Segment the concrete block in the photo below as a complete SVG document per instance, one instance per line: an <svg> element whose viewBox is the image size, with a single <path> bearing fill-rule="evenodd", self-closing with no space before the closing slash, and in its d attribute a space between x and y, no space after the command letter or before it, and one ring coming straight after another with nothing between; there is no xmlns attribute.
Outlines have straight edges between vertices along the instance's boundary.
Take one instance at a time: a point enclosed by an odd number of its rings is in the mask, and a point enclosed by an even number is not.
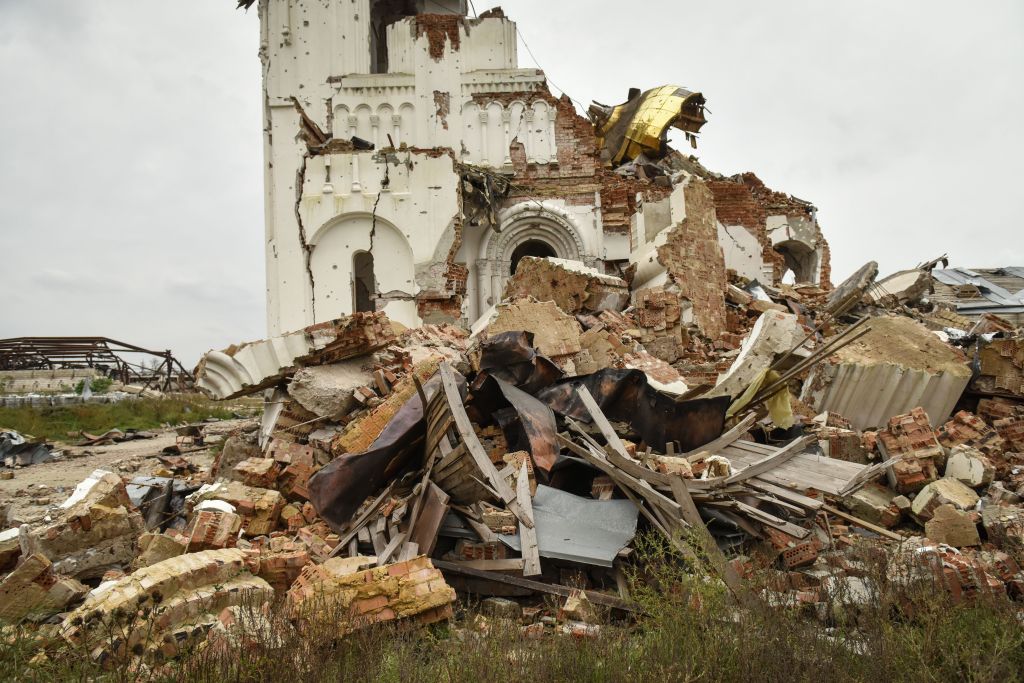
<svg viewBox="0 0 1024 683"><path fill-rule="evenodd" d="M980 499L976 492L956 479L940 479L927 485L917 494L912 503L911 513L922 525L931 518L935 509L942 505L950 505L957 510L964 511L971 510L976 506Z"/></svg>
<svg viewBox="0 0 1024 683"><path fill-rule="evenodd" d="M980 545L980 539L976 524L970 514L958 510L953 506L946 503L935 508L930 519L925 524L925 532L927 537L937 543L943 543L956 548Z"/></svg>
<svg viewBox="0 0 1024 683"><path fill-rule="evenodd" d="M288 386L288 394L306 409L318 416L337 419L349 413L359 405L353 393L359 388L373 383L372 374L362 368L366 363L366 359L351 359L328 365L302 368L296 372Z"/></svg>
<svg viewBox="0 0 1024 683"><path fill-rule="evenodd" d="M54 573L52 563L42 554L33 554L25 557L19 565L0 582L0 622L15 623L27 617L45 617L59 612L73 601L79 599L88 592L88 588L76 580L58 576Z"/></svg>
<svg viewBox="0 0 1024 683"><path fill-rule="evenodd" d="M995 472L995 467L991 461L979 451L967 446L953 446L947 459L944 477L958 480L972 488L977 488L989 485L994 480Z"/></svg>

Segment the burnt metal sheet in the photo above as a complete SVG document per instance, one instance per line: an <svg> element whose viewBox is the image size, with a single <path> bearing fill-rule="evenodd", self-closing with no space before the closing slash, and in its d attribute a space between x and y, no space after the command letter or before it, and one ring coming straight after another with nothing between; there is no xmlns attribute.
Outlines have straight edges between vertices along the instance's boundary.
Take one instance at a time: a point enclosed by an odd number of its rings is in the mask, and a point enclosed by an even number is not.
<svg viewBox="0 0 1024 683"><path fill-rule="evenodd" d="M545 472L549 472L558 460L559 450L555 437L557 433L557 424L554 412L544 403L528 393L486 372L482 372L474 383L473 405L477 415L489 415L500 425L511 450L526 450L531 454L534 464Z"/></svg>
<svg viewBox="0 0 1024 683"><path fill-rule="evenodd" d="M564 380L539 392L536 397L548 405L558 414L589 423L591 416L578 397L576 391L579 386L585 386L594 398L604 414L611 420L629 423L649 446L658 450L674 441L682 452L696 449L720 436L724 428L725 416L731 400L729 396L683 400L677 400L651 387L642 371L630 369L605 369L587 376Z"/></svg>
<svg viewBox="0 0 1024 683"><path fill-rule="evenodd" d="M581 497L539 484L532 505L540 556L552 559L557 559L610 568L619 551L631 542L636 533L639 510L630 500L595 500ZM499 539L514 550L522 552L518 535L499 535Z"/></svg>
<svg viewBox="0 0 1024 683"><path fill-rule="evenodd" d="M409 466L422 464L426 427L424 421L424 406L419 396L415 393L402 406L367 450L360 453L343 454L315 473L309 480L310 500L317 512L335 531L340 533L364 500L381 489ZM441 388L440 375L436 374L423 386L427 401ZM463 386L465 381L459 374L457 378Z"/></svg>
<svg viewBox="0 0 1024 683"><path fill-rule="evenodd" d="M495 335L481 342L479 369L520 389L527 393L532 394L562 378L564 374L553 361L539 354L533 346L533 333L523 331L511 331Z"/></svg>

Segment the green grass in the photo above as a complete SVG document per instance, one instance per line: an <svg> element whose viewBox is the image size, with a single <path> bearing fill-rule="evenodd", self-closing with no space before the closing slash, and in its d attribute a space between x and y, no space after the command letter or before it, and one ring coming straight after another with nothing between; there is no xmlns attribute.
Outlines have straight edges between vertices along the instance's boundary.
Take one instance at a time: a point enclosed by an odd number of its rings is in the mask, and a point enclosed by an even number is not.
<svg viewBox="0 0 1024 683"><path fill-rule="evenodd" d="M129 399L114 403L87 403L49 408L21 407L0 407L0 426L50 441L75 441L68 433L83 431L98 435L112 428L145 430L158 428L165 424L174 425L199 421L211 417L230 419L235 411L252 414L252 407L216 403L199 396Z"/></svg>

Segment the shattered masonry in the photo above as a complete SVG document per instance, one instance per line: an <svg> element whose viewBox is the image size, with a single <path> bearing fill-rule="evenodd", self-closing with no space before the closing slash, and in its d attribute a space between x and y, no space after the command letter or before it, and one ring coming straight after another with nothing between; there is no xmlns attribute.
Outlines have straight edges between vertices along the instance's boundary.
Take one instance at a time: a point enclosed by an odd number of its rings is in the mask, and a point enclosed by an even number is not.
<svg viewBox="0 0 1024 683"><path fill-rule="evenodd" d="M774 286L790 271L798 282L829 284L828 249L811 204L768 189L751 173L725 178L662 145L669 128L681 129L694 143L705 122L703 95L671 85L634 93L621 106L594 104L585 118L568 98L551 96L543 72L518 66L515 24L499 10L468 18L464 1L432 3L431 14L407 14L388 3L365 0L349 3L271 0L259 3L264 71L267 226L268 325L273 336L359 311L380 311L406 326L454 321L470 327L502 298L509 277L524 255L579 261L603 274L624 278L635 270L642 281L679 299L705 335L716 336L726 330L722 297L727 269ZM347 36L339 50L315 49L337 34Z"/></svg>

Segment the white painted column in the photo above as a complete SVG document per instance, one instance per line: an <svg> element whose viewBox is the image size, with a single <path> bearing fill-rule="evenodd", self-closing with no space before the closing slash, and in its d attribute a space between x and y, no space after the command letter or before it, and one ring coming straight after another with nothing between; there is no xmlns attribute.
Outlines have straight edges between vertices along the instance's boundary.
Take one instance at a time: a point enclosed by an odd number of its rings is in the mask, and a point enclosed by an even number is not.
<svg viewBox="0 0 1024 683"><path fill-rule="evenodd" d="M359 165L359 153L351 153L351 161L352 181L351 190L353 194L362 194L362 187L360 182Z"/></svg>
<svg viewBox="0 0 1024 683"><path fill-rule="evenodd" d="M488 113L482 110L479 112L480 130L480 142L481 148L480 157L482 166L490 166L488 147Z"/></svg>
<svg viewBox="0 0 1024 683"><path fill-rule="evenodd" d="M508 108L504 108L502 112L503 134L504 143L503 152L503 165L511 165L512 162L510 157L511 131L511 113Z"/></svg>
<svg viewBox="0 0 1024 683"><path fill-rule="evenodd" d="M401 143L401 132L400 128L401 124L401 115L397 114L392 116L393 138L393 143L396 148L400 147Z"/></svg>
<svg viewBox="0 0 1024 683"><path fill-rule="evenodd" d="M347 119L348 129L347 134L347 138L353 138L356 134L358 123L358 118L354 115L349 115Z"/></svg>
<svg viewBox="0 0 1024 683"><path fill-rule="evenodd" d="M549 163L557 163L556 126L556 118L557 110L551 108L548 113L549 124L548 128L549 148Z"/></svg>
<svg viewBox="0 0 1024 683"><path fill-rule="evenodd" d="M381 145L379 129L380 123L380 116L375 114L370 116L371 134L372 141L376 148L380 148Z"/></svg>
<svg viewBox="0 0 1024 683"><path fill-rule="evenodd" d="M527 163L533 164L537 163L535 156L534 134L533 125L535 117L535 112L528 105L524 112L524 117L526 121L527 134L525 143L527 155Z"/></svg>

